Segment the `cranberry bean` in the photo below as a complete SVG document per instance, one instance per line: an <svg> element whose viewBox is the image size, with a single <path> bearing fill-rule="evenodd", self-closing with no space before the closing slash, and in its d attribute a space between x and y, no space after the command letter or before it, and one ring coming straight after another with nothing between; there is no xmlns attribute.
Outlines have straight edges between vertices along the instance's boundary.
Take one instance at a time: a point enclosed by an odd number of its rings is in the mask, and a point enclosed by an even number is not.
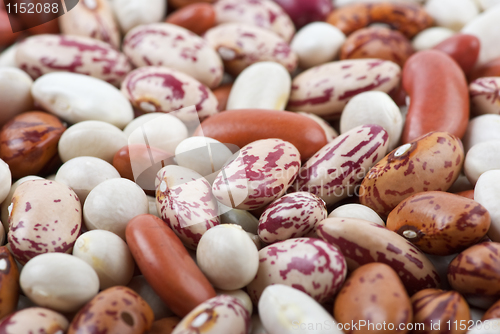
<svg viewBox="0 0 500 334"><path fill-rule="evenodd" d="M112 0L111 2L116 19L123 33L128 33L133 28L140 25L158 22L164 19L167 5L167 1L163 0L150 0L146 2L139 0Z"/></svg>
<svg viewBox="0 0 500 334"><path fill-rule="evenodd" d="M316 232L320 238L340 249L345 256L348 267L351 271L367 263L378 262L384 263L392 267L398 274L410 295L424 288L439 288L440 280L434 266L419 249L397 234L375 223L353 218L327 218L318 224Z"/></svg>
<svg viewBox="0 0 500 334"><path fill-rule="evenodd" d="M479 13L478 5L472 0L428 0L424 7L426 11L435 21L436 25L452 29L456 31L461 29L465 25L476 17Z"/></svg>
<svg viewBox="0 0 500 334"><path fill-rule="evenodd" d="M148 304L136 293L127 287L119 286L107 289L101 292L83 307L74 318L68 330L68 334L103 332L101 333L118 334L127 333L134 334L145 333L150 329L154 320L154 316L152 311Z"/></svg>
<svg viewBox="0 0 500 334"><path fill-rule="evenodd" d="M195 3L184 7L167 16L165 22L179 26L191 31L196 34L203 35L208 30L216 25L216 11L213 5L206 3ZM217 19L221 19L218 15Z"/></svg>
<svg viewBox="0 0 500 334"><path fill-rule="evenodd" d="M387 228L399 234L427 253L437 255L450 255L461 251L481 240L486 234L490 226L490 215L482 205L477 202L458 195L436 191L429 191L415 194L399 203L389 215L387 221Z"/></svg>
<svg viewBox="0 0 500 334"><path fill-rule="evenodd" d="M368 319L374 324L393 324L394 328L398 328L400 333L408 333L407 327L412 322L413 314L410 299L400 279L394 269L383 263L370 263L364 265L353 271L336 297L333 312L335 319L341 323L357 323ZM348 333L356 332L356 330L352 329ZM360 333L365 332L360 330Z"/></svg>
<svg viewBox="0 0 500 334"><path fill-rule="evenodd" d="M78 310L98 293L99 287L99 282L97 274L92 267L82 260L72 255L59 253L46 253L37 256L29 261L22 269L20 277L20 285L25 295L36 304L43 307L47 307L60 312L73 312Z"/></svg>
<svg viewBox="0 0 500 334"><path fill-rule="evenodd" d="M480 41L476 36L465 34L457 34L450 37L433 47L435 49L444 52L456 61L466 75L470 73L476 63L480 49Z"/></svg>
<svg viewBox="0 0 500 334"><path fill-rule="evenodd" d="M17 265L7 246L0 246L0 296L1 300L0 307L0 318L3 318L15 311L18 303L19 293L20 288L19 283L19 273Z"/></svg>
<svg viewBox="0 0 500 334"><path fill-rule="evenodd" d="M420 51L424 50L431 49L443 41L454 35L456 32L448 28L440 27L431 27L423 30L414 37L412 41L412 46L416 51Z"/></svg>
<svg viewBox="0 0 500 334"><path fill-rule="evenodd" d="M117 22L115 20L113 11L110 3L106 0L84 0L79 2L68 12L59 18L59 23L62 33L66 35L76 35L89 37L106 42L117 49L120 47L121 36Z"/></svg>
<svg viewBox="0 0 500 334"><path fill-rule="evenodd" d="M464 164L464 172L471 184L475 185L479 177L485 172L496 169L500 169L500 140L494 140L492 141L482 142L472 147L467 153Z"/></svg>
<svg viewBox="0 0 500 334"><path fill-rule="evenodd" d="M328 216L328 218L353 218L365 220L379 225L385 228L385 223L375 211L368 207L360 204L345 204L338 207L331 212Z"/></svg>
<svg viewBox="0 0 500 334"><path fill-rule="evenodd" d="M300 153L291 143L278 139L264 139L249 144L243 147L235 159L224 166L213 183L212 190L214 197L224 205L239 209L253 210L261 208L282 196L294 181L300 168Z"/></svg>
<svg viewBox="0 0 500 334"><path fill-rule="evenodd" d="M269 205L259 219L258 232L260 239L269 244L283 240L305 236L313 230L315 225L327 217L327 212L324 201L312 194L307 192L296 192L284 196L278 199Z"/></svg>
<svg viewBox="0 0 500 334"><path fill-rule="evenodd" d="M210 185L206 179L196 172L184 167L171 165L165 167L159 170L156 179L156 201L159 215L182 241L189 249L196 249L199 242L205 232L211 228L219 224L217 201L212 194Z"/></svg>
<svg viewBox="0 0 500 334"><path fill-rule="evenodd" d="M221 59L208 43L188 30L172 24L164 23L156 23L154 24L147 24L138 26L127 33L123 42L123 48L124 52L135 66L139 67L146 66L165 66L186 73L210 88L218 87L222 79L223 69Z"/></svg>
<svg viewBox="0 0 500 334"><path fill-rule="evenodd" d="M418 192L435 190L446 191L458 177L464 160L464 153L460 140L454 136L444 132L432 132L394 150L374 166L362 181L360 191L360 203L374 209L380 216L386 216L403 200Z"/></svg>
<svg viewBox="0 0 500 334"><path fill-rule="evenodd" d="M500 244L495 242L486 242L470 247L459 254L450 264L448 270L448 280L452 288L466 297L470 303L474 305L478 303L477 299L483 300L481 306L489 307L494 302L498 300L500 295L500 275L496 269L500 260ZM477 298L475 301L470 298Z"/></svg>
<svg viewBox="0 0 500 334"><path fill-rule="evenodd" d="M500 77L485 77L474 80L469 86L469 90L471 98L471 103L475 114L500 114Z"/></svg>
<svg viewBox="0 0 500 334"><path fill-rule="evenodd" d="M303 334L310 333L311 330L319 334L339 334L344 333L337 329L336 323L332 316L319 304L315 300L305 293L297 289L281 284L276 284L267 287L263 292L258 305L260 317L265 328L271 333L293 334L294 333ZM322 326L317 329L316 324L329 325L329 329ZM297 328L297 324L302 325ZM285 322L281 319L287 319ZM306 328L304 331L304 324Z"/></svg>
<svg viewBox="0 0 500 334"><path fill-rule="evenodd" d="M253 64L260 61L274 61L284 66L289 72L293 72L297 65L297 57L285 40L269 30L255 26L243 23L224 23L213 28L207 31L204 38L209 45L218 52L224 63L224 67L227 72L235 76L241 73L244 69Z"/></svg>
<svg viewBox="0 0 500 334"><path fill-rule="evenodd" d="M8 334L31 333L64 333L68 329L69 323L67 319L63 315L48 309L39 307L32 307L20 310L6 317L4 317L0 323L0 329L3 333Z"/></svg>
<svg viewBox="0 0 500 334"><path fill-rule="evenodd" d="M183 317L193 310L198 305L211 298L215 297L215 291L192 259L181 241L161 219L151 215L141 215L134 218L127 224L126 239L133 256L141 271L152 287L175 314Z"/></svg>
<svg viewBox="0 0 500 334"><path fill-rule="evenodd" d="M342 46L340 55L340 59L378 58L391 61L402 67L408 58L412 55L414 51L409 41L401 32L384 27L375 27L377 26L359 29L350 35Z"/></svg>
<svg viewBox="0 0 500 334"><path fill-rule="evenodd" d="M252 315L253 310L253 306L252 302L250 298L246 292L240 289L234 290L220 290L216 289L217 296L224 295L233 297L239 300L242 305L246 308L250 315Z"/></svg>
<svg viewBox="0 0 500 334"><path fill-rule="evenodd" d="M494 241L500 242L500 209L498 205L498 201L500 198L500 185L498 181L500 180L500 170L491 170L483 173L478 179L474 189L474 199L488 210L491 217L491 225L487 235Z"/></svg>
<svg viewBox="0 0 500 334"><path fill-rule="evenodd" d="M307 1L295 0L273 0L278 3L290 17L294 24L298 29L311 22L316 21L324 21L329 13L332 11L332 2L327 0L311 0Z"/></svg>
<svg viewBox="0 0 500 334"><path fill-rule="evenodd" d="M26 73L18 69L6 67L7 68L0 68L0 103L2 106L2 112L0 115L0 125L4 124L15 116L21 113L32 109L33 103L33 99L31 95L31 88L33 81Z"/></svg>
<svg viewBox="0 0 500 334"><path fill-rule="evenodd" d="M321 127L314 121L302 115L286 111L251 109L245 109L243 110L229 110L215 115L204 121L194 134L196 136L203 135L217 140L223 143L230 143L240 147L247 145L255 141L271 138L278 138L292 143L299 151L303 163L327 143L326 137ZM263 118L267 121L262 122Z"/></svg>
<svg viewBox="0 0 500 334"><path fill-rule="evenodd" d="M270 0L222 0L216 2L213 7L215 11L217 20L217 24L232 22L244 23L260 27L274 32L288 42L290 41L295 32L295 28L293 23L288 15L280 5Z"/></svg>
<svg viewBox="0 0 500 334"><path fill-rule="evenodd" d="M81 213L81 204L76 194L66 185L54 181L40 180L32 180L23 183L17 187L12 198L12 204L9 208L10 213L9 217L10 227L8 235L9 246L15 258L22 264L43 253L51 252L70 253L80 232L82 222Z"/></svg>
<svg viewBox="0 0 500 334"><path fill-rule="evenodd" d="M423 8L416 4L406 4L386 2L378 3L358 3L347 5L331 12L327 19L327 22L340 28L347 36L357 30L378 22L388 24L401 32L410 39L421 31L429 27L433 24L433 19Z"/></svg>
<svg viewBox="0 0 500 334"><path fill-rule="evenodd" d="M314 67L300 74L293 79L291 94L288 104L287 109L294 111L304 111L316 114L324 118L331 119L339 118L342 111L349 100L356 95L363 92L373 90L389 92L399 84L400 74L399 66L389 61L374 59L356 59L339 61L328 63Z"/></svg>
<svg viewBox="0 0 500 334"><path fill-rule="evenodd" d="M356 127L333 140L320 150L303 165L293 186L295 190L310 192L324 200L327 205L333 204L353 194L357 185L362 181L367 170L373 166L386 152L388 141L388 134L383 128L377 125L365 125Z"/></svg>
<svg viewBox="0 0 500 334"><path fill-rule="evenodd" d="M346 277L347 269L344 257L338 249L321 240L310 238L297 238L278 242L263 248L259 252L259 269L254 279L247 287L247 291L256 306L265 288L274 284L283 284L305 292L320 303L325 302L335 295L342 285Z"/></svg>

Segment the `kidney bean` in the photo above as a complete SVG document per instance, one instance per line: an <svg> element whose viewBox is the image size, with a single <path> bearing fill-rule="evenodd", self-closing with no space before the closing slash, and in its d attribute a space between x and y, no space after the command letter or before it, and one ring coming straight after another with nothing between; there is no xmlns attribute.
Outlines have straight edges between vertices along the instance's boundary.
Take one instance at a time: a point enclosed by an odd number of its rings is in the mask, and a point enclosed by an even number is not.
<svg viewBox="0 0 500 334"><path fill-rule="evenodd" d="M124 54L115 49L111 46L103 42L90 37L82 36L53 35L46 34L29 37L18 45L16 53L16 65L29 74L32 78L36 79L44 74L54 72L70 72L83 74L92 76L115 85L119 85L124 78L132 69L131 65Z"/></svg>
<svg viewBox="0 0 500 334"><path fill-rule="evenodd" d="M500 185L498 181L500 178L500 170L491 170L483 173L478 179L474 189L474 199L488 210L491 217L491 225L487 235L491 238L491 240L499 242L500 240L500 209L498 205L498 201L500 198Z"/></svg>
<svg viewBox="0 0 500 334"><path fill-rule="evenodd" d="M320 303L325 302L335 295L342 285L346 277L347 269L344 257L338 249L319 239L307 238L295 238L275 243L259 250L259 269L254 279L247 287L247 291L255 306L266 287L275 284L283 284L302 291L306 293Z"/></svg>
<svg viewBox="0 0 500 334"><path fill-rule="evenodd" d="M206 231L220 223L218 216L218 209L217 202L211 191L211 187L207 180L196 172L184 167L170 165L159 170L156 179L156 200L158 211L160 216L189 249L196 249L199 242L202 236Z"/></svg>
<svg viewBox="0 0 500 334"><path fill-rule="evenodd" d="M375 26L360 29L351 34L347 38L340 51L340 59L378 58L391 61L402 67L406 61L414 52L410 42L401 32L384 27L380 27Z"/></svg>
<svg viewBox="0 0 500 334"><path fill-rule="evenodd" d="M85 75L66 72L57 72L44 75L35 81L32 87L32 94L36 104L40 105L44 109L70 123L75 123L90 120L95 120L109 123L121 129L133 119L133 112L132 107L126 97L117 89L111 85L101 80Z"/></svg>
<svg viewBox="0 0 500 334"><path fill-rule="evenodd" d="M3 224L5 232L9 232L9 219L10 213L8 208L11 204L12 198L17 187L22 183L29 180L40 179L44 179L37 176L27 176L20 179L13 183L9 190L8 194L2 202L1 205L1 219L0 219ZM4 186L10 182L6 180L12 180L6 173L2 173L4 180L2 183ZM2 166L1 162L0 166Z"/></svg>
<svg viewBox="0 0 500 334"><path fill-rule="evenodd" d="M2 112L0 115L0 125L3 125L15 116L21 113L32 109L33 105L33 99L31 95L31 88L33 81L25 72L15 68L5 67L7 68L0 68L0 103L2 106Z"/></svg>
<svg viewBox="0 0 500 334"><path fill-rule="evenodd" d="M331 212L328 216L328 218L353 218L365 220L379 225L385 227L385 223L375 211L368 207L360 204L353 203L351 204L345 204L338 207Z"/></svg>
<svg viewBox="0 0 500 334"><path fill-rule="evenodd" d="M164 19L167 5L167 1L161 0L152 0L145 2L141 0L113 0L111 3L116 19L123 33L128 33L133 28L140 25L158 22Z"/></svg>
<svg viewBox="0 0 500 334"><path fill-rule="evenodd" d="M368 319L375 324L393 324L394 328L399 328L398 332L404 333L408 332L408 324L412 322L413 314L410 299L400 279L394 269L383 263L368 263L353 271L339 292L335 300L333 311L334 318L341 323L356 323L362 320ZM360 330L359 333L370 332L369 327L368 330ZM346 333L354 333L358 331L352 329Z"/></svg>
<svg viewBox="0 0 500 334"><path fill-rule="evenodd" d="M354 128L336 138L321 149L303 165L293 186L296 191L307 191L323 199L327 205L333 204L349 196L354 194L355 188L363 179L367 170L373 166L386 152L388 143L388 134L380 125L362 125Z"/></svg>
<svg viewBox="0 0 500 334"><path fill-rule="evenodd" d="M69 327L68 334L85 333L94 333L99 331L110 334L127 333L145 333L150 329L154 320L154 316L150 307L139 295L129 288L122 286L118 286L104 290L96 296L83 307L74 318Z"/></svg>
<svg viewBox="0 0 500 334"><path fill-rule="evenodd" d="M492 304L499 299L500 291L500 275L496 269L500 260L499 256L500 244L495 242L485 242L472 246L460 253L450 264L448 270L448 280L452 288L466 297L473 306L478 303L477 299L482 299L484 304L480 305L487 308ZM475 298L476 300L470 299Z"/></svg>
<svg viewBox="0 0 500 334"><path fill-rule="evenodd" d="M196 136L203 135L217 140L223 143L230 143L242 147L254 141L271 138L278 138L291 143L299 150L302 161L306 161L327 143L326 137L320 126L314 121L309 119L305 116L290 112L275 110L244 109L242 110L229 110L215 115L204 121L196 130L194 134ZM266 119L265 123L260 121Z"/></svg>
<svg viewBox="0 0 500 334"><path fill-rule="evenodd" d="M463 143L466 153L474 146L482 142L493 140L500 140L500 115L486 114L488 115L481 115L470 120L468 125L467 130L463 138Z"/></svg>
<svg viewBox="0 0 500 334"><path fill-rule="evenodd" d="M346 37L339 29L325 22L313 22L305 26L296 33L291 43L291 49L297 54L299 61L299 66L304 69L307 69L331 61L336 58L342 45L345 41Z"/></svg>
<svg viewBox="0 0 500 334"><path fill-rule="evenodd" d="M58 143L62 135L66 128L58 118L47 113L33 111L35 112L27 112L16 116L3 126L0 132L0 158L8 164L12 172L12 176L16 179L32 174L37 174L53 160L57 157Z"/></svg>
<svg viewBox="0 0 500 334"><path fill-rule="evenodd" d="M464 164L464 172L471 184L475 185L478 179L484 172L496 169L500 169L500 140L494 140L492 141L482 142L472 147L467 153Z"/></svg>
<svg viewBox="0 0 500 334"><path fill-rule="evenodd" d="M436 25L445 27L456 31L461 29L465 25L472 20L480 13L477 4L471 0L461 0L457 1L451 0L430 0L425 3L424 10L435 20Z"/></svg>
<svg viewBox="0 0 500 334"><path fill-rule="evenodd" d="M69 323L67 319L63 315L46 308L38 307L32 307L20 310L6 317L4 317L0 323L0 332L7 334L30 333L53 333L64 332L68 329Z"/></svg>
<svg viewBox="0 0 500 334"><path fill-rule="evenodd" d="M410 295L424 288L438 288L440 284L439 276L434 266L419 249L397 234L377 224L354 218L328 218L319 223L316 230L317 236L340 249L345 257L348 268L352 271L365 264L375 262L385 263L397 272Z"/></svg>
<svg viewBox="0 0 500 334"><path fill-rule="evenodd" d="M226 290L233 290L243 288L253 280L257 272L259 265L259 258L258 251L254 243L240 226L223 224L209 229L201 238L197 248L196 254L197 264L214 287ZM231 248L231 252L226 251Z"/></svg>
<svg viewBox="0 0 500 334"><path fill-rule="evenodd" d="M259 62L249 66L238 76L233 85L227 101L227 109L252 109L250 108L283 110L285 107L290 95L291 80L290 75L287 71L281 64L273 62Z"/></svg>
<svg viewBox="0 0 500 334"><path fill-rule="evenodd" d="M420 51L424 50L431 49L443 41L454 35L456 32L448 28L442 27L431 27L423 30L415 36L411 42L412 46L415 51Z"/></svg>
<svg viewBox="0 0 500 334"><path fill-rule="evenodd" d="M342 30L347 36L355 31L368 26L373 23L385 23L398 30L410 39L423 30L430 27L433 23L432 17L420 6L416 4L406 4L386 2L378 3L358 3L347 5L335 10L329 14L326 21Z"/></svg>
<svg viewBox="0 0 500 334"><path fill-rule="evenodd" d="M472 108L475 114L500 114L500 77L484 77L474 80L469 86L469 90L471 98L471 102Z"/></svg>
<svg viewBox="0 0 500 334"><path fill-rule="evenodd" d="M231 89L232 89L233 83L228 83L230 84L225 84L218 87L212 90L213 95L214 94L218 101L218 109L219 111L223 111L227 110L227 103Z"/></svg>
<svg viewBox="0 0 500 334"><path fill-rule="evenodd" d="M337 132L327 121L320 117L316 115L311 113L301 112L297 112L297 113L305 116L311 119L317 123L323 130L324 131L327 138L327 142L330 142L339 135Z"/></svg>
<svg viewBox="0 0 500 334"><path fill-rule="evenodd" d="M460 140L454 136L444 132L432 132L394 150L376 164L368 173L361 183L359 202L373 209L381 216L386 216L403 200L418 192L435 190L446 191L458 177L464 160L464 153Z"/></svg>
<svg viewBox="0 0 500 334"><path fill-rule="evenodd" d="M222 79L223 67L220 57L217 54L205 40L184 28L171 24L166 23L143 24L134 28L127 33L123 42L123 51L129 58L134 65L138 67L149 66L165 66L186 73L210 88L218 87Z"/></svg>
<svg viewBox="0 0 500 334"><path fill-rule="evenodd" d="M150 330L149 329L148 334L171 334L177 325L180 323L181 319L178 319L180 318L174 316L174 317L163 318L155 321L152 326Z"/></svg>
<svg viewBox="0 0 500 334"><path fill-rule="evenodd" d="M403 126L403 119L399 108L385 92L371 91L361 93L353 97L347 104L343 110L340 120L340 130L342 134L360 125L376 124L381 126L387 131L389 138L388 149L393 150L399 142Z"/></svg>
<svg viewBox="0 0 500 334"><path fill-rule="evenodd" d="M287 334L298 333L302 334L308 332L303 330L305 325L306 328L320 334L332 333L341 334L342 332L337 329L336 323L332 316L319 304L315 300L305 293L295 288L280 284L275 284L267 287L263 292L258 305L260 318L265 327L271 333L278 333ZM331 328L316 327L315 324L328 324ZM297 324L302 325L301 329L292 325ZM285 322L281 319L287 319Z"/></svg>
<svg viewBox="0 0 500 334"><path fill-rule="evenodd" d="M416 54L407 61L403 70L403 86L411 100L402 135L402 142L407 143L431 131L445 131L461 138L465 133L469 116L469 99L466 80L460 67L449 57L438 51L432 50L426 50ZM439 70L442 75L436 77L432 74Z"/></svg>
<svg viewBox="0 0 500 334"><path fill-rule="evenodd" d="M82 121L70 127L64 132L59 141L58 150L61 161L66 162L74 158L81 156L89 156L96 157L111 163L115 154L119 149L127 144L127 139L121 130L114 126L108 123L100 121Z"/></svg>
<svg viewBox="0 0 500 334"><path fill-rule="evenodd" d="M258 232L260 239L268 244L283 240L305 236L313 230L315 225L327 217L327 211L324 201L312 194L307 192L296 192L284 196L278 199L269 205L259 219Z"/></svg>
<svg viewBox="0 0 500 334"><path fill-rule="evenodd" d="M69 254L57 253L45 253L37 256L32 259L23 267L20 277L20 285L25 295L37 305L50 308L60 312L73 312L78 310L98 293L99 287L99 282L98 277L92 267L82 260Z"/></svg>
<svg viewBox="0 0 500 334"><path fill-rule="evenodd" d="M87 36L108 43L115 48L119 50L121 38L118 25L115 20L113 11L110 3L106 0L84 0L77 3L72 10L61 16L58 20L62 33L66 35L72 35Z"/></svg>
<svg viewBox="0 0 500 334"><path fill-rule="evenodd" d="M469 75L469 81L472 81L482 77L496 77L500 76L500 57L494 59L479 66L476 66Z"/></svg>
<svg viewBox="0 0 500 334"><path fill-rule="evenodd" d="M125 230L129 220L139 215L149 213L149 204L146 196L142 189L135 183L129 180L121 178L113 178L102 182L93 188L88 195L83 207L83 216L86 227L90 230L106 230L114 233L125 240Z"/></svg>
<svg viewBox="0 0 500 334"><path fill-rule="evenodd" d="M17 265L7 246L0 246L0 296L1 300L0 307L0 318L3 318L15 311L18 303L19 293L20 288L19 283L19 273ZM0 322L0 328L3 326Z"/></svg>
<svg viewBox="0 0 500 334"><path fill-rule="evenodd" d="M175 314L184 317L201 303L216 296L215 291L195 263L180 240L175 234L160 218L150 215L139 215L128 222L126 233L126 239L134 258L142 273L156 292Z"/></svg>
<svg viewBox="0 0 500 334"><path fill-rule="evenodd" d="M477 202L458 195L436 191L428 191L415 194L402 201L390 213L387 220L387 228L404 237L426 253L437 255L450 255L461 251L481 240L486 234L490 226L490 216L487 210Z"/></svg>
<svg viewBox="0 0 500 334"><path fill-rule="evenodd" d="M239 300L231 296L221 295L208 300L199 305L186 316L175 328L172 334L178 334L202 332L208 334L216 334L229 332L233 333L247 333L250 329L250 314L241 303Z"/></svg>
<svg viewBox="0 0 500 334"><path fill-rule="evenodd" d="M294 24L297 29L299 29L305 25L311 22L316 21L325 21L328 15L332 10L332 2L327 0L312 0L308 1L294 0L290 1L286 0L273 0L279 4L290 17Z"/></svg>
<svg viewBox="0 0 500 334"><path fill-rule="evenodd" d="M483 322L487 320L496 319L500 318L500 301L497 301L486 311L481 319L482 323Z"/></svg>
<svg viewBox="0 0 500 334"><path fill-rule="evenodd" d="M81 215L82 210L80 202L76 194L67 186L54 181L40 180L32 180L23 183L17 187L12 198L9 219L10 227L8 235L9 246L15 258L22 264L43 253L51 252L70 253L80 232L82 220Z"/></svg>
<svg viewBox="0 0 500 334"><path fill-rule="evenodd" d="M178 10L166 17L165 22L180 26L191 31L196 34L203 35L208 30L216 25L216 10L210 3L193 3Z"/></svg>
<svg viewBox="0 0 500 334"><path fill-rule="evenodd" d="M448 330L442 329L437 331L432 327L431 323L449 324L448 323L454 324L455 322L469 325L470 315L469 306L463 297L457 291L445 291L437 289L425 289L418 292L411 297L414 317L413 318L414 323L422 323L423 326L413 332L415 333L422 334L446 332L452 334L464 334L468 331L462 326L450 326Z"/></svg>
<svg viewBox="0 0 500 334"><path fill-rule="evenodd" d="M216 98L208 88L200 82L181 72L164 67L148 67L139 68L129 73L122 83L121 90L135 108L142 112L159 112L170 113L187 123L195 121L198 122L218 112L218 102ZM191 113L185 115L177 111L185 106L190 106L195 104L197 114Z"/></svg>
<svg viewBox="0 0 500 334"><path fill-rule="evenodd" d="M435 46L434 45L433 49L441 51L445 53L456 61L465 74L468 75L474 67L478 57L480 49L480 40L475 36L467 34L457 34L444 40Z"/></svg>
<svg viewBox="0 0 500 334"><path fill-rule="evenodd" d="M215 198L224 205L239 209L252 210L261 208L282 196L293 182L297 176L300 166L300 153L291 143L278 139L263 139L251 143L243 147L235 158L221 169L212 186L212 191Z"/></svg>
<svg viewBox="0 0 500 334"><path fill-rule="evenodd" d="M215 11L216 15L217 24L232 22L244 23L260 27L274 32L281 37L288 43L291 39L295 32L295 28L293 23L288 15L279 4L269 0L222 0L216 2L213 7Z"/></svg>
<svg viewBox="0 0 500 334"><path fill-rule="evenodd" d="M398 85L400 77L400 67L393 62L376 59L356 59L332 62L314 67L296 76L292 81L292 90L287 109L293 111L304 111L313 113L328 119L338 119L344 107L351 98L360 93L373 90L389 92Z"/></svg>

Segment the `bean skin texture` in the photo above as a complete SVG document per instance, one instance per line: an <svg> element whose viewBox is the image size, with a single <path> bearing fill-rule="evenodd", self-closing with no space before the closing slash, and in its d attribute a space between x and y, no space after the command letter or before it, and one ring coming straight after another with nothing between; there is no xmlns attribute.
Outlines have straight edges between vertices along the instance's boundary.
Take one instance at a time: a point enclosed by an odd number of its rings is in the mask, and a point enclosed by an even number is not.
<svg viewBox="0 0 500 334"><path fill-rule="evenodd" d="M436 289L423 289L411 297L413 309L413 319L414 323L424 323L424 329L419 328L413 331L414 334L442 334L446 333L453 334L465 334L468 329L460 329L460 326L453 326L442 328L438 330L431 327L431 322L435 323L440 322L442 326L449 321L453 324L456 320L459 323L467 323L471 319L469 307L464 298L457 291L447 291Z"/></svg>
<svg viewBox="0 0 500 334"><path fill-rule="evenodd" d="M193 260L180 240L170 228L158 217L148 214L134 217L128 224L126 230L126 240L133 256L142 273L155 291L173 312L180 317L184 317L197 306L207 300L216 296L215 291Z"/></svg>
<svg viewBox="0 0 500 334"><path fill-rule="evenodd" d="M261 139L278 138L289 142L295 146L300 152L302 162L306 161L327 143L327 139L320 125L307 117L302 115L286 111L254 109L243 109L239 110L230 110L214 115L202 122L193 135L203 135L217 140L223 143L228 143L236 145L241 148L250 143Z"/></svg>
<svg viewBox="0 0 500 334"><path fill-rule="evenodd" d="M466 75L470 73L474 66L478 58L480 49L480 40L475 36L467 34L457 34L436 45L433 49L438 50L443 52L455 60Z"/></svg>
<svg viewBox="0 0 500 334"><path fill-rule="evenodd" d="M7 246L0 246L0 251L0 319L15 311L16 310L18 301L20 288L19 283L19 271L15 261Z"/></svg>
<svg viewBox="0 0 500 334"><path fill-rule="evenodd" d="M368 263L354 270L337 295L334 305L333 313L335 320L341 323L356 323L360 321L369 319L373 323L392 323L396 329L403 325L406 328L408 324L412 322L412 309L409 297L402 283L397 274L391 267L386 264L380 263ZM352 329L344 331L346 334L357 333L361 334L378 333L391 333L388 331L359 329L359 330ZM408 329L397 331L402 334L406 334Z"/></svg>
<svg viewBox="0 0 500 334"><path fill-rule="evenodd" d="M433 19L420 5L414 4L405 4L385 2L367 4L362 3L347 5L331 12L326 21L342 30L347 35L349 35L357 30L365 27L373 23L385 23L400 31L409 38L413 37L418 33L423 30L430 27L433 23Z"/></svg>
<svg viewBox="0 0 500 334"><path fill-rule="evenodd" d="M403 69L402 83L411 100L402 135L402 143L408 143L419 137L432 131L443 131L448 132L460 138L465 134L469 117L469 97L467 81L462 70L453 59L442 52L435 50L426 50L417 53L408 59Z"/></svg>
<svg viewBox="0 0 500 334"><path fill-rule="evenodd" d="M371 208L385 218L400 202L416 193L424 191L446 191L457 179L462 168L464 157L464 151L460 140L454 136L444 132L432 132L394 150L381 160L371 169L363 180L359 192L360 203Z"/></svg>
<svg viewBox="0 0 500 334"><path fill-rule="evenodd" d="M216 25L216 14L212 5L208 3L194 3L178 10L171 14L166 18L165 22L177 25L189 30L196 34L201 35Z"/></svg>
<svg viewBox="0 0 500 334"><path fill-rule="evenodd" d="M401 235L425 252L434 255L449 255L457 253L476 243L482 239L488 231L491 219L487 210L479 203L461 196L445 192L429 191L415 194L401 202L389 215L387 221L387 228Z"/></svg>

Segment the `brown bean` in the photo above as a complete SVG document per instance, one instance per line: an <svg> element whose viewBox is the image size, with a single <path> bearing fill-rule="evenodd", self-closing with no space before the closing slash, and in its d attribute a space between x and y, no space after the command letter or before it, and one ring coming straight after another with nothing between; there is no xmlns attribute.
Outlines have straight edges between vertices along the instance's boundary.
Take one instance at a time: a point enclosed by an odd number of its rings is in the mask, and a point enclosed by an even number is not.
<svg viewBox="0 0 500 334"><path fill-rule="evenodd" d="M1 246L0 249L0 319L15 311L17 306L19 295L19 273L17 265L7 246Z"/></svg>
<svg viewBox="0 0 500 334"><path fill-rule="evenodd" d="M194 3L181 8L168 16L164 22L177 25L187 29L199 35L201 35L216 25L216 14L212 5L208 3Z"/></svg>
<svg viewBox="0 0 500 334"><path fill-rule="evenodd" d="M495 303L486 311L481 319L483 322L490 319L496 319L500 318L500 300Z"/></svg>
<svg viewBox="0 0 500 334"><path fill-rule="evenodd" d="M171 334L175 328L179 323L181 320L180 318L173 316L171 317L163 318L155 321L153 324L151 328L147 333L148 334Z"/></svg>

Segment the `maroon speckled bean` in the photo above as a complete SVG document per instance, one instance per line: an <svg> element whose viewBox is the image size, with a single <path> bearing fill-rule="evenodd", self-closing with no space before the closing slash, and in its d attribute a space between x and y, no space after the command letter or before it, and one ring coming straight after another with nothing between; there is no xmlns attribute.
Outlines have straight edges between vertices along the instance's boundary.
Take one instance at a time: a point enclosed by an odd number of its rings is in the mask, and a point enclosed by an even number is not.
<svg viewBox="0 0 500 334"><path fill-rule="evenodd" d="M471 99L471 106L476 114L500 114L500 77L485 77L474 80L469 86L469 90Z"/></svg>
<svg viewBox="0 0 500 334"><path fill-rule="evenodd" d="M31 307L16 312L2 319L0 323L0 331L5 334L36 333L58 334L66 331L69 325L68 320L61 314L46 308L38 307Z"/></svg>

